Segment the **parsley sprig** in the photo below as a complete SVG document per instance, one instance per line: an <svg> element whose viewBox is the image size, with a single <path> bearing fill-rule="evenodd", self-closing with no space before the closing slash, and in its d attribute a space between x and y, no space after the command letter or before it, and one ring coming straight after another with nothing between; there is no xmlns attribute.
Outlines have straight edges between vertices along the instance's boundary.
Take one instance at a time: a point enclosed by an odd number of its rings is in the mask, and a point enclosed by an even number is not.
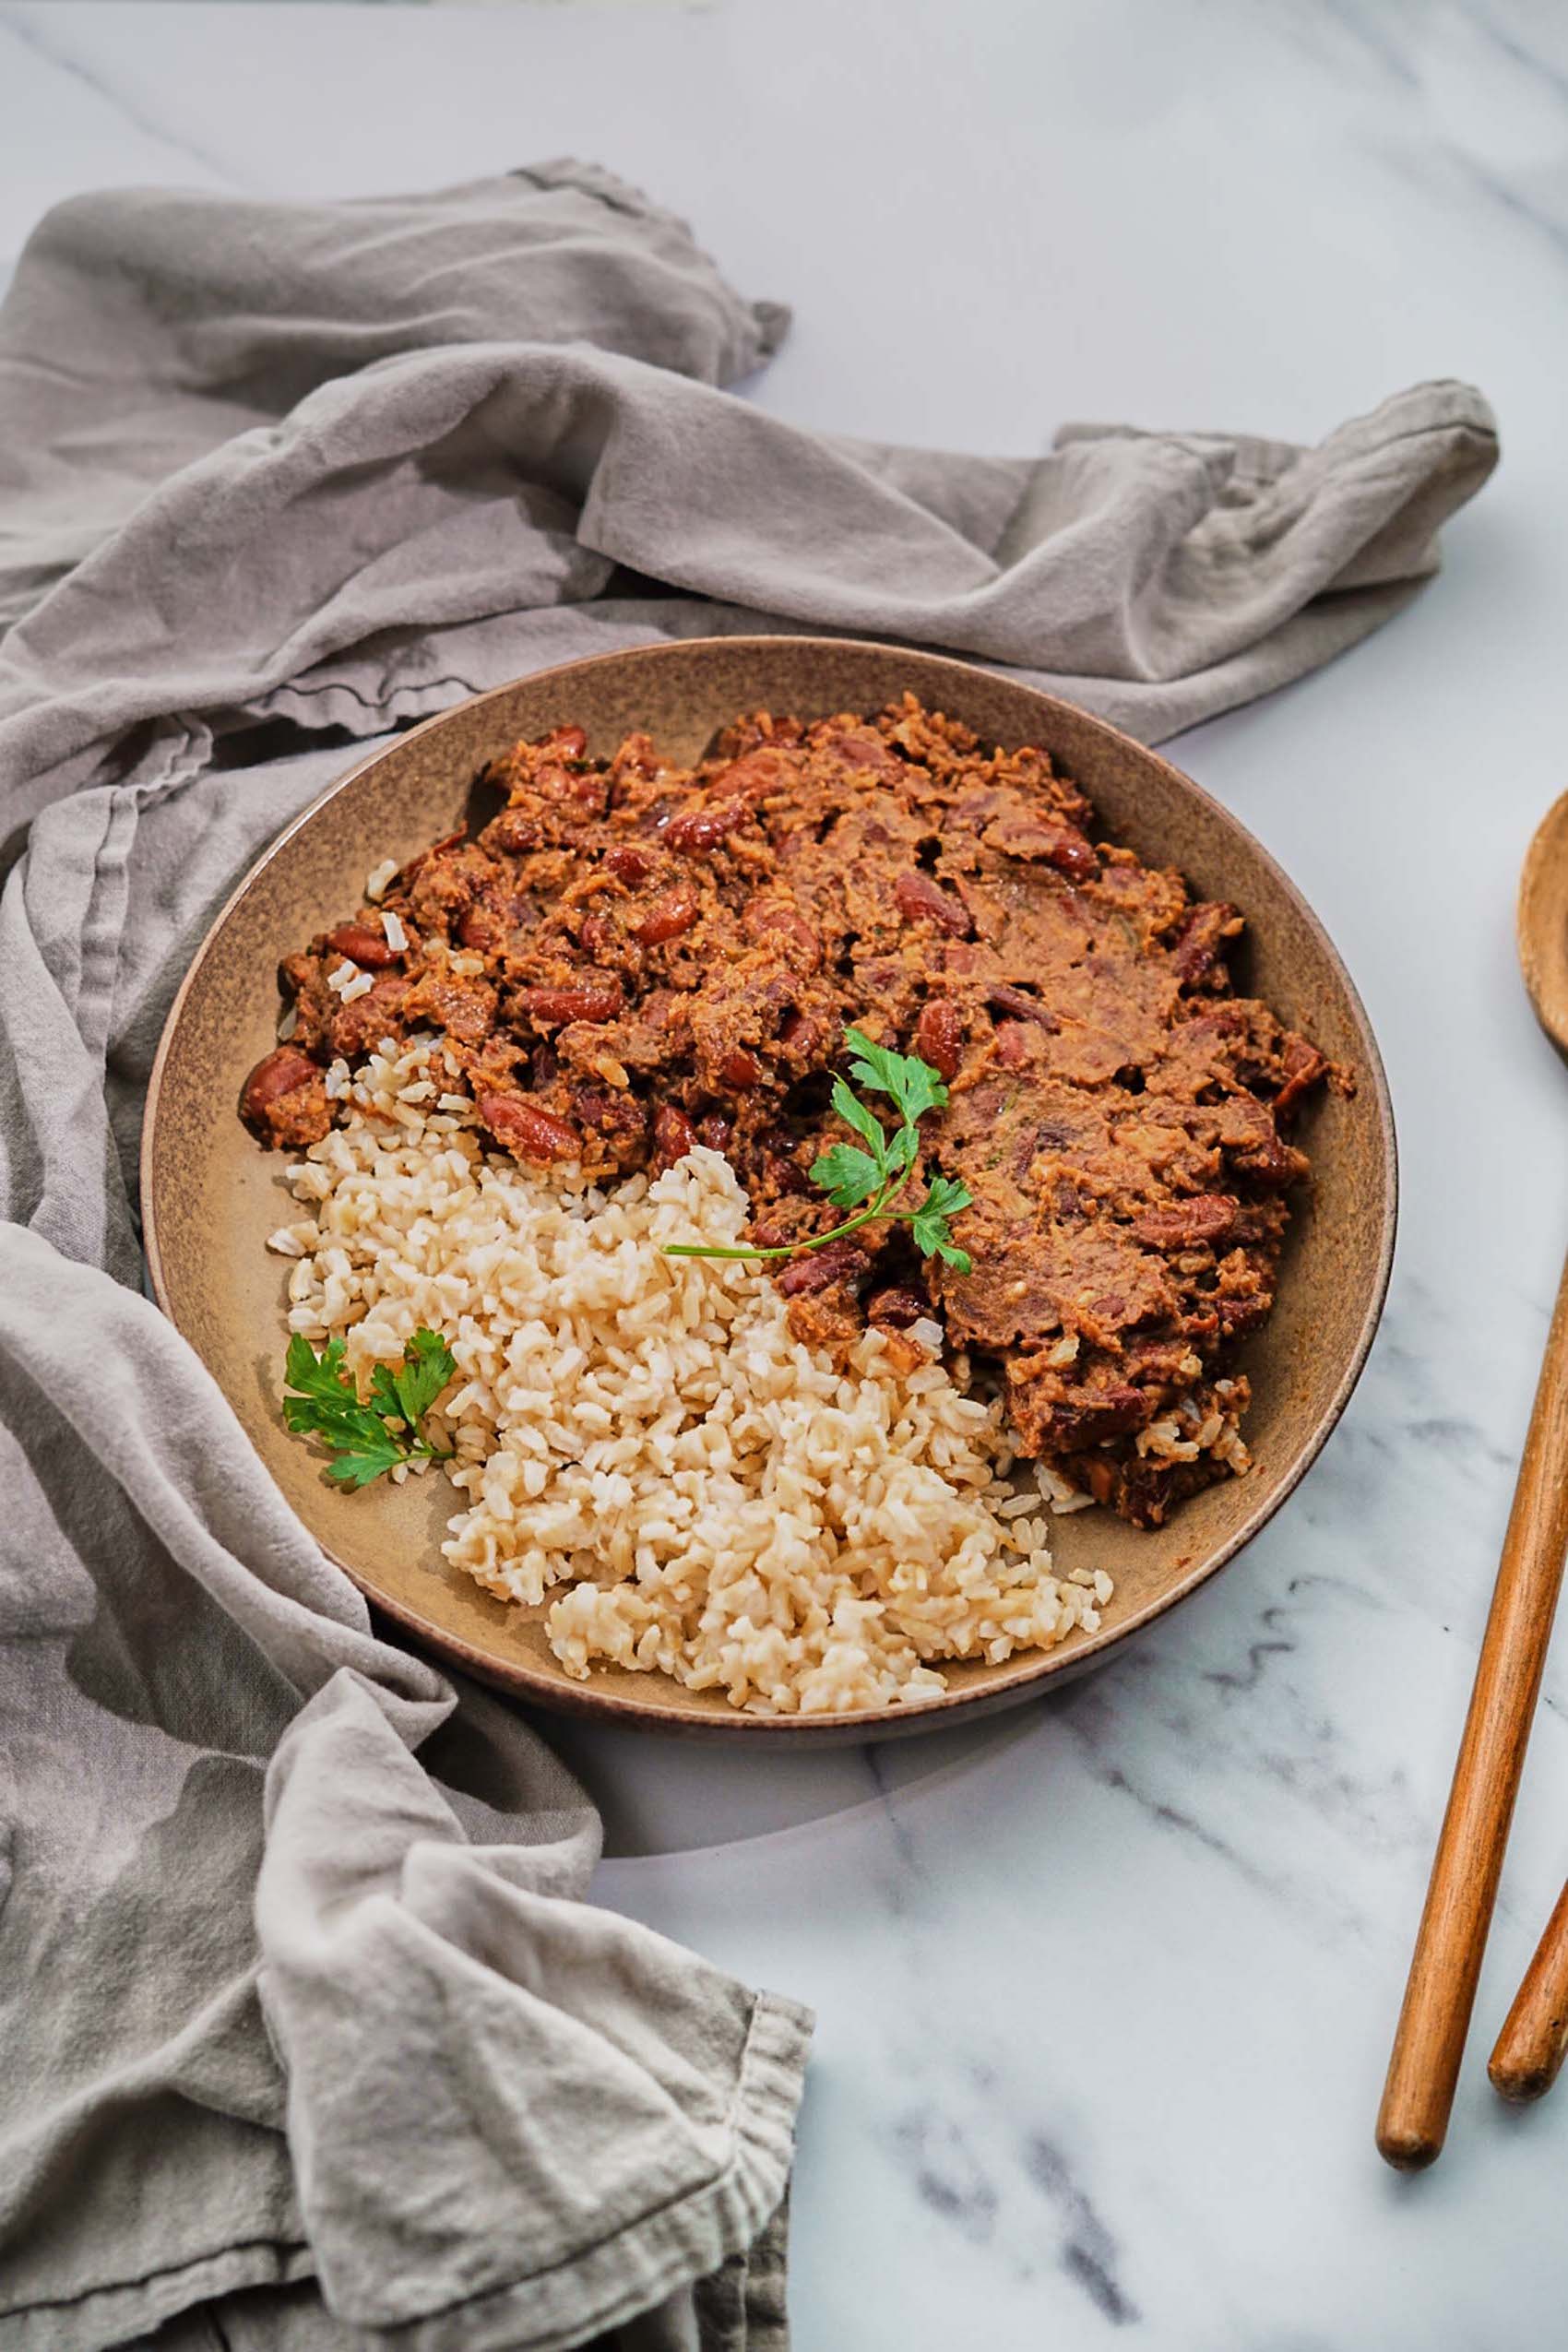
<svg viewBox="0 0 1568 2352"><path fill-rule="evenodd" d="M826 1231L801 1242L779 1247L666 1244L666 1254L729 1259L779 1259L815 1250L875 1220L907 1221L921 1255L940 1257L961 1273L970 1272L971 1258L950 1240L949 1218L970 1204L971 1195L961 1181L935 1174L919 1204L897 1206L913 1172L920 1145L919 1122L926 1112L945 1106L948 1090L934 1068L919 1057L903 1055L876 1044L855 1026L845 1030L851 1075L862 1093L886 1095L899 1114L899 1123L890 1134L878 1115L841 1077L834 1079L832 1106L860 1142L834 1144L817 1158L810 1171L812 1180L836 1206L859 1211Z"/></svg>
<svg viewBox="0 0 1568 2352"><path fill-rule="evenodd" d="M357 1491L403 1463L421 1458L443 1460L450 1457L421 1433L422 1418L453 1378L457 1366L452 1352L439 1334L422 1327L410 1337L402 1362L395 1368L380 1361L374 1368L369 1398L362 1403L344 1364L345 1342L332 1338L319 1358L303 1335L292 1335L287 1353L283 1411L286 1426L295 1434L318 1436L333 1457L326 1467L328 1477Z"/></svg>

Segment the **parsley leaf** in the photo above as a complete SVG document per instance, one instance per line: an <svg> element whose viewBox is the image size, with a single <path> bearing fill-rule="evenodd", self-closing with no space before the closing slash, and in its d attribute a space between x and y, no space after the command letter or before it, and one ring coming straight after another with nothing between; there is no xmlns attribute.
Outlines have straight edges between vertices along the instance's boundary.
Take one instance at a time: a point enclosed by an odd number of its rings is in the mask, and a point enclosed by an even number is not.
<svg viewBox="0 0 1568 2352"><path fill-rule="evenodd" d="M330 1340L319 1360L302 1334L291 1335L286 1360L286 1386L303 1394L340 1402L346 1378L341 1369L346 1347L341 1337Z"/></svg>
<svg viewBox="0 0 1568 2352"><path fill-rule="evenodd" d="M408 1458L381 1421L374 1422L376 1435L350 1444L326 1466L327 1477L359 1491Z"/></svg>
<svg viewBox="0 0 1568 2352"><path fill-rule="evenodd" d="M403 1408L403 1419L415 1430L425 1414L450 1383L456 1372L456 1360L443 1337L427 1328L421 1328L412 1335L406 1348L404 1363L394 1375L396 1390Z"/></svg>
<svg viewBox="0 0 1568 2352"><path fill-rule="evenodd" d="M918 1249L967 1273L972 1269L969 1256L950 1240L949 1218L972 1204L968 1190L959 1180L932 1175L923 1199L914 1208L897 1205L916 1167L921 1146L921 1118L945 1106L949 1090L935 1069L918 1056L907 1056L879 1045L855 1026L844 1030L851 1075L864 1091L889 1097L899 1113L899 1124L890 1136L874 1111L840 1076L834 1079L831 1096L834 1110L861 1144L833 1143L812 1164L811 1179L837 1207L859 1212L804 1241L769 1248L680 1243L665 1244L667 1255L755 1260L787 1258L812 1251L878 1219L907 1222Z"/></svg>
<svg viewBox="0 0 1568 2352"><path fill-rule="evenodd" d="M885 1172L880 1161L852 1145L835 1144L817 1158L810 1170L811 1179L837 1206L852 1207L876 1192Z"/></svg>
<svg viewBox="0 0 1568 2352"><path fill-rule="evenodd" d="M894 1099L905 1123L915 1123L929 1110L944 1106L948 1090L934 1068L919 1057L903 1055L874 1044L857 1028L846 1029L846 1040L851 1051L851 1069L872 1090L885 1092Z"/></svg>
<svg viewBox="0 0 1568 2352"><path fill-rule="evenodd" d="M872 1111L859 1100L842 1078L835 1077L831 1097L833 1109L845 1123L867 1143L880 1166L885 1150L886 1139L882 1124Z"/></svg>
<svg viewBox="0 0 1568 2352"><path fill-rule="evenodd" d="M925 1199L917 1206L910 1219L912 1237L922 1254L937 1256L966 1275L973 1266L969 1254L953 1243L948 1235L948 1218L971 1204L972 1195L960 1181L937 1175L932 1179Z"/></svg>
<svg viewBox="0 0 1568 2352"><path fill-rule="evenodd" d="M850 1073L863 1087L891 1096L907 1124L916 1123L926 1111L944 1106L948 1090L934 1068L918 1057L905 1056L876 1044L856 1027L848 1027L844 1034L851 1053Z"/></svg>
<svg viewBox="0 0 1568 2352"><path fill-rule="evenodd" d="M962 1181L937 1175L932 1179L925 1200L921 1206L916 1215L950 1216L971 1205L972 1196Z"/></svg>
<svg viewBox="0 0 1568 2352"><path fill-rule="evenodd" d="M918 1130L912 1123L902 1127L886 1146L885 1172L888 1178L902 1176L913 1163L921 1140Z"/></svg>
<svg viewBox="0 0 1568 2352"><path fill-rule="evenodd" d="M441 1336L423 1327L411 1336L400 1366L374 1365L369 1397L362 1402L345 1365L345 1342L332 1338L319 1357L301 1334L291 1336L285 1364L284 1421L293 1434L318 1437L330 1454L327 1475L357 1490L405 1462L419 1458L447 1458L422 1433L420 1422L455 1374L456 1360Z"/></svg>

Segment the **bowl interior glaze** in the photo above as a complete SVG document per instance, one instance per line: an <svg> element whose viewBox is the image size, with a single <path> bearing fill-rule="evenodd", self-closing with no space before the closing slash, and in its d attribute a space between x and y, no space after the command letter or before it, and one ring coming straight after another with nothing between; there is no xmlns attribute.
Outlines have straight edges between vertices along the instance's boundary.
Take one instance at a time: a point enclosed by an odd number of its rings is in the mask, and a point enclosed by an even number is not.
<svg viewBox="0 0 1568 2352"><path fill-rule="evenodd" d="M1075 707L957 661L875 645L791 636L672 643L572 664L486 694L423 724L349 773L274 843L215 921L172 1006L152 1076L143 1143L142 1205L156 1299L205 1360L293 1509L371 1600L413 1637L483 1679L538 1703L693 1734L799 1743L911 1732L1009 1705L1103 1657L1217 1573L1279 1507L1324 1443L1360 1374L1382 1308L1392 1253L1396 1193L1393 1121L1378 1051L1355 990L1323 928L1282 871L1236 818L1159 756ZM312 1451L284 1431L279 1408L287 1267L263 1243L290 1210L279 1156L258 1148L235 1115L243 1078L275 1039L278 959L357 901L365 873L390 855L400 861L460 823L475 772L516 740L568 721L583 726L597 755L639 727L679 760L700 755L719 727L743 710L871 714L908 689L1004 746L1039 743L1093 802L1106 829L1151 862L1177 865L1202 896L1233 900L1249 919L1238 979L1358 1075L1354 1099L1319 1098L1301 1134L1315 1175L1293 1218L1276 1313L1241 1357L1255 1396L1245 1428L1255 1467L1183 1503L1164 1529L1143 1534L1094 1509L1058 1521L1055 1544L1062 1565L1104 1564L1118 1586L1099 1633L1075 1635L1055 1651L951 1669L946 1697L922 1708L825 1718L754 1719L657 1676L606 1669L583 1685L564 1675L529 1613L504 1607L441 1562L436 1545L457 1500L443 1479L348 1495L325 1481Z"/></svg>

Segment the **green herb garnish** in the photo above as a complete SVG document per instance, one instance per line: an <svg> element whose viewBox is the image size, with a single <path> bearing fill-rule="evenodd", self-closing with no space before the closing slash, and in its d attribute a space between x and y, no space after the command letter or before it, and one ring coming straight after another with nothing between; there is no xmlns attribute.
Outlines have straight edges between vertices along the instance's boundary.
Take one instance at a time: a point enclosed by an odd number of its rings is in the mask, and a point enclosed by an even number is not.
<svg viewBox="0 0 1568 2352"><path fill-rule="evenodd" d="M865 1207L824 1233L799 1243L772 1248L685 1244L665 1244L666 1254L729 1259L778 1259L813 1251L871 1222L886 1219L908 1222L921 1255L940 1257L961 1273L970 1272L971 1258L950 1240L949 1218L970 1204L972 1195L960 1181L934 1175L919 1205L895 1206L909 1180L918 1153L920 1117L947 1103L947 1088L933 1067L918 1057L903 1055L874 1043L854 1026L845 1029L851 1075L863 1092L889 1096L899 1114L899 1124L890 1134L878 1116L841 1077L834 1079L832 1107L861 1142L833 1144L811 1168L811 1179L838 1208Z"/></svg>
<svg viewBox="0 0 1568 2352"><path fill-rule="evenodd" d="M399 1465L418 1458L446 1460L450 1454L433 1445L421 1431L422 1418L453 1378L457 1366L451 1350L439 1334L422 1327L411 1335L402 1362L395 1368L379 1361L373 1371L370 1397L363 1403L344 1367L345 1342L333 1338L319 1358L302 1334L291 1336L287 1352L283 1411L286 1426L295 1434L318 1436L333 1457L327 1465L328 1477L358 1490Z"/></svg>

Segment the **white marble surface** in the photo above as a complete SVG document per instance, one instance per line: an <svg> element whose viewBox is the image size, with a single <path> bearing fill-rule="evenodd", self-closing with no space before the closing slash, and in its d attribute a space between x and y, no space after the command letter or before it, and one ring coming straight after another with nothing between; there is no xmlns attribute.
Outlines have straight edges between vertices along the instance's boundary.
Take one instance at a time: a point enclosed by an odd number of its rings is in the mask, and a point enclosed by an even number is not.
<svg viewBox="0 0 1568 2352"><path fill-rule="evenodd" d="M1400 2181L1378 2163L1370 2129L1568 1222L1568 1079L1534 1029L1511 962L1513 879L1533 821L1563 786L1568 566L1568 27L1562 8L1274 0L706 0L564 7L0 6L0 267L47 204L96 183L152 180L287 195L433 184L567 149L598 156L683 209L742 287L796 303L796 334L754 396L780 414L846 430L1004 450L1037 446L1069 416L1310 435L1422 374L1472 376L1501 412L1503 469L1449 535L1447 574L1397 624L1324 675L1187 739L1176 754L1274 847L1322 911L1358 979L1384 1046L1402 1130L1406 1206L1394 1295L1372 1365L1340 1432L1296 1500L1241 1562L1129 1657L1049 1704L972 1731L795 1762L574 1732L570 1749L611 1821L602 1897L819 2009L795 2200L793 2305L799 2352L1087 2351L1118 2333L1164 2352L1532 2352L1562 2342L1568 2298L1568 2093L1523 2116L1491 2100L1483 2054L1568 1863L1568 1649L1550 1669L1448 2155L1433 2174Z"/></svg>

